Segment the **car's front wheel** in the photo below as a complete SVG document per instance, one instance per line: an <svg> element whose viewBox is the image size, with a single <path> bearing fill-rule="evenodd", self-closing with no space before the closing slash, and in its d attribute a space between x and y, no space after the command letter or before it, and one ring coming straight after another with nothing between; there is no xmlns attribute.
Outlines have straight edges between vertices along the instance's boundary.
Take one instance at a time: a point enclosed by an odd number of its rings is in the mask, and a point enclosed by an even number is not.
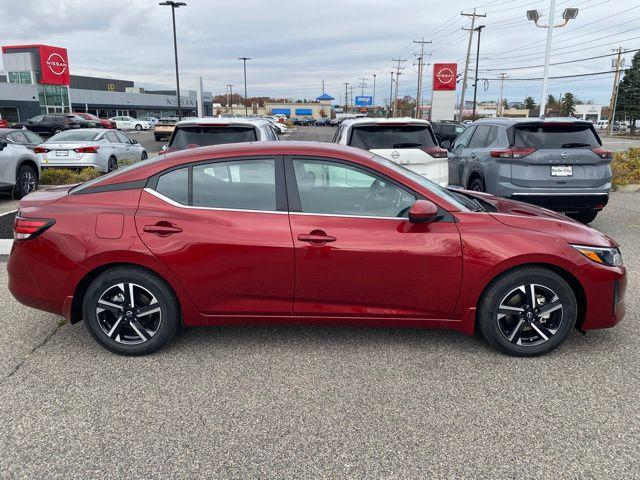
<svg viewBox="0 0 640 480"><path fill-rule="evenodd" d="M536 267L525 267L510 271L493 281L483 294L479 303L477 316L479 329L484 337L491 345L508 354L516 356L534 356L547 353L562 343L574 326L577 318L577 304L574 292L565 280L557 274L547 269Z"/></svg>
<svg viewBox="0 0 640 480"><path fill-rule="evenodd" d="M140 124L136 124L135 126L135 130L137 131L141 131L142 129L142 125Z"/></svg>
<svg viewBox="0 0 640 480"><path fill-rule="evenodd" d="M147 160L148 156L147 152L145 151L143 151L141 155L141 161L143 161Z"/></svg>
<svg viewBox="0 0 640 480"><path fill-rule="evenodd" d="M160 279L146 270L133 267L118 267L102 273L90 284L83 301L83 317L89 331L101 346L115 353L126 355L142 355L154 352L166 345L174 336L179 326L179 316L178 303L171 289Z"/></svg>
<svg viewBox="0 0 640 480"><path fill-rule="evenodd" d="M114 157L110 157L108 161L107 170L107 172L112 172L118 169L118 163L116 158Z"/></svg>

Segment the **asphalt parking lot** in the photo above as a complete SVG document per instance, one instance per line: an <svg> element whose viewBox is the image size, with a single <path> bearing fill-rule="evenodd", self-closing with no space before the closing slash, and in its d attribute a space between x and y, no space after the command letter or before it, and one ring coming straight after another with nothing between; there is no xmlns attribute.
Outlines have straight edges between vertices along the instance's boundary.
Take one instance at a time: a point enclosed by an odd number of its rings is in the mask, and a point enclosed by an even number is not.
<svg viewBox="0 0 640 480"><path fill-rule="evenodd" d="M592 226L619 240L629 273L626 319L614 329L590 332L586 337L575 331L561 348L542 358L518 359L497 354L480 339L444 331L323 327L255 327L187 329L159 354L141 358L118 357L99 348L82 325L61 325L60 318L19 305L6 290L6 268L0 268L0 327L0 479L15 478L379 478L640 478L640 329L640 297L640 194L618 192ZM289 140L331 140L333 128L304 126L288 135Z"/></svg>

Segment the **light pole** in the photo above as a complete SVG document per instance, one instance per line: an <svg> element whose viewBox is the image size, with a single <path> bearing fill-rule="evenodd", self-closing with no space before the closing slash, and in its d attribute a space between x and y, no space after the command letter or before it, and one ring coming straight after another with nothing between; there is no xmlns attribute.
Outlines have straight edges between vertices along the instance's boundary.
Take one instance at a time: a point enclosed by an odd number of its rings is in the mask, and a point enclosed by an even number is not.
<svg viewBox="0 0 640 480"><path fill-rule="evenodd" d="M247 83L246 64L247 60L251 60L251 58L249 57L239 57L238 59L243 61L244 73L244 93L245 99L244 97L245 109L245 116L248 116L247 95Z"/></svg>
<svg viewBox="0 0 640 480"><path fill-rule="evenodd" d="M472 117L472 121L475 121L476 108L477 94L478 74L480 47L481 32L485 25L481 25L474 29L474 30L478 32L476 61L475 70L474 93L473 102Z"/></svg>
<svg viewBox="0 0 640 480"><path fill-rule="evenodd" d="M376 111L375 103L376 79L377 75L375 74L373 74L373 88L372 101L373 115L374 117L377 116Z"/></svg>
<svg viewBox="0 0 640 480"><path fill-rule="evenodd" d="M540 103L540 117L544 118L547 99L548 85L548 73L549 69L553 30L565 26L568 21L577 17L579 9L575 8L566 8L563 13L563 22L556 25L554 24L555 6L556 0L551 0L549 11L549 21L548 25L540 25L538 21L540 17L540 12L536 10L530 10L526 12L527 19L534 22L537 27L547 29L547 34L545 59L543 75L542 96Z"/></svg>
<svg viewBox="0 0 640 480"><path fill-rule="evenodd" d="M160 6L170 6L172 10L173 37L174 43L175 68L176 80L177 110L178 108L178 120L182 119L181 118L181 101L180 94L179 75L178 64L177 41L176 33L175 14L175 9L182 6L186 6L187 3L168 0L159 3Z"/></svg>

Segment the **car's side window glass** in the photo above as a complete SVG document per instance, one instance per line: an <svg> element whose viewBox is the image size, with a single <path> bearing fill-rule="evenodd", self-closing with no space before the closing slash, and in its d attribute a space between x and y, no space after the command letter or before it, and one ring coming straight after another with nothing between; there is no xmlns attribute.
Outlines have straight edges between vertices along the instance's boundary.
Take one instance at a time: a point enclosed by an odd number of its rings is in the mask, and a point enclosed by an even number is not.
<svg viewBox="0 0 640 480"><path fill-rule="evenodd" d="M486 146L486 141L490 130L490 126L486 125L478 125L475 131L468 146L470 148L482 148Z"/></svg>
<svg viewBox="0 0 640 480"><path fill-rule="evenodd" d="M466 148L468 147L471 136L475 130L475 127L469 127L457 137L456 141L455 139L454 149L461 148Z"/></svg>
<svg viewBox="0 0 640 480"><path fill-rule="evenodd" d="M188 205L188 167L178 169L174 170L160 176L157 183L156 191L169 198L183 205Z"/></svg>
<svg viewBox="0 0 640 480"><path fill-rule="evenodd" d="M24 130L23 133L26 135L29 142L27 143L37 144L41 143L44 141L41 137L34 133L28 130Z"/></svg>
<svg viewBox="0 0 640 480"><path fill-rule="evenodd" d="M192 196L193 206L249 210L276 211L276 186L275 159L261 159L259 160L248 160L221 162L193 166L193 189Z"/></svg>
<svg viewBox="0 0 640 480"><path fill-rule="evenodd" d="M121 143L130 143L129 138L123 134L117 131L112 133L116 136L118 140L117 141Z"/></svg>
<svg viewBox="0 0 640 480"><path fill-rule="evenodd" d="M488 147L493 146L497 139L498 131L498 127L496 126L491 126L486 140L485 145L486 146Z"/></svg>
<svg viewBox="0 0 640 480"><path fill-rule="evenodd" d="M17 132L12 132L10 135L12 139L15 143L21 144L25 144L29 143L25 134L19 131L15 131Z"/></svg>
<svg viewBox="0 0 640 480"><path fill-rule="evenodd" d="M112 143L118 143L118 139L117 138L113 132L109 132L105 134L105 137Z"/></svg>
<svg viewBox="0 0 640 480"><path fill-rule="evenodd" d="M417 200L413 194L382 178L355 167L340 163L322 160L302 159L294 159L293 164L302 210L307 213L364 216L395 217L406 217L410 206Z"/></svg>

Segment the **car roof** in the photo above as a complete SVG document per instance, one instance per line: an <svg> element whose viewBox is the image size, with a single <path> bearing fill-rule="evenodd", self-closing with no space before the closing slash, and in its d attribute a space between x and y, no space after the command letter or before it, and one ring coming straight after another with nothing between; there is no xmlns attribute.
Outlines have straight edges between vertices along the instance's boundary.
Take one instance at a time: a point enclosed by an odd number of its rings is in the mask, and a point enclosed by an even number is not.
<svg viewBox="0 0 640 480"><path fill-rule="evenodd" d="M569 123L579 125L592 125L592 121L578 119L573 117L552 117L548 118L532 117L515 118L503 117L499 117L497 118L485 118L476 120L473 124L486 124L510 126L520 124L540 124Z"/></svg>
<svg viewBox="0 0 640 480"><path fill-rule="evenodd" d="M341 123L346 126L363 125L380 125L389 124L393 125L402 124L409 124L430 125L430 123L426 120L407 117L383 118L363 117L362 118L346 119Z"/></svg>
<svg viewBox="0 0 640 480"><path fill-rule="evenodd" d="M208 126L223 125L245 125L260 126L269 124L268 120L260 118L234 117L203 117L201 118L197 118L182 120L177 123L177 126L191 126L204 125Z"/></svg>
<svg viewBox="0 0 640 480"><path fill-rule="evenodd" d="M66 132L88 132L93 133L96 135L101 133L105 133L105 134L112 131L111 129L95 128L81 128L83 129L67 130L63 131ZM50 137L50 138L45 141L48 141L54 137Z"/></svg>

